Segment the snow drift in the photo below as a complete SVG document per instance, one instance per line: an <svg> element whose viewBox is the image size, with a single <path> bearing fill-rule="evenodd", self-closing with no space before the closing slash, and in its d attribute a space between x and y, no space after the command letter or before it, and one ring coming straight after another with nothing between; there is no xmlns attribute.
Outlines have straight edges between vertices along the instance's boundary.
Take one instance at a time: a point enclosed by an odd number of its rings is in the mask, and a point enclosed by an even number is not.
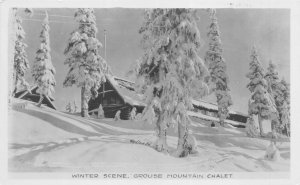
<svg viewBox="0 0 300 185"><path fill-rule="evenodd" d="M211 128L209 123L205 121L197 122L193 121L190 129L198 144L197 149L197 153L184 158L175 158L168 154L158 152L151 147L156 138L153 129L155 125L150 125L141 121L127 120L122 120L116 121L109 119L82 118L78 116L57 111L44 107L40 108L29 102L14 99L9 112L9 172L26 171L36 172L39 171L87 171L110 172L212 172L230 172L289 171L290 161L290 145L288 141L281 141L276 143L278 150L278 159L275 161L266 160L264 156L269 145L270 141L266 139L246 137L245 129L232 127L221 129L215 128ZM177 132L175 127L169 129L167 141L171 151L176 150L177 140Z"/></svg>

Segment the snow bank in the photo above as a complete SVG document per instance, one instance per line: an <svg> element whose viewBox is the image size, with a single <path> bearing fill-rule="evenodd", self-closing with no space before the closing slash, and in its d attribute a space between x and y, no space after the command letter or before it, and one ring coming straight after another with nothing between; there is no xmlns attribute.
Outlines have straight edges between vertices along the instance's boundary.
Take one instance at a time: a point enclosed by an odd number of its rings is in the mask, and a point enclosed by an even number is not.
<svg viewBox="0 0 300 185"><path fill-rule="evenodd" d="M216 128L211 128L205 121L197 122L193 122L191 126L191 131L197 142L197 153L184 158L175 158L167 154L159 153L150 146L147 146L141 143L153 143L156 139L154 129L154 125L149 125L141 121L127 120L114 121L111 119L104 119L82 118L76 115L67 114L46 108L38 108L30 103L25 109L13 109L9 110L9 171L13 172L18 171L30 171L34 172L43 170L52 171L74 171L125 172L210 172L214 171L222 172L235 171L239 172L258 171L288 171L290 166L289 142L277 142L278 153L282 159L278 161L271 161L263 159L270 141L266 139L254 138L248 138L242 129L234 128L227 128L217 131ZM177 135L175 128L169 130L167 141L170 152L175 151L177 144Z"/></svg>

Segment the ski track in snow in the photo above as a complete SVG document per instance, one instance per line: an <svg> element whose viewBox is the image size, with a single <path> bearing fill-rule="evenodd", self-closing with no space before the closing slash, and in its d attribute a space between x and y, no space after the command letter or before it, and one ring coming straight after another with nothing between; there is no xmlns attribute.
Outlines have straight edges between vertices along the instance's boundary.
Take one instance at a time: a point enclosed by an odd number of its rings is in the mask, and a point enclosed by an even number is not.
<svg viewBox="0 0 300 185"><path fill-rule="evenodd" d="M270 141L263 139L246 137L243 129L233 128L228 127L223 129L211 128L205 122L201 123L195 122L191 125L191 130L198 143L198 153L189 156L185 158L175 158L168 154L158 152L151 147L142 144L130 143L130 141L138 141L142 143L155 143L155 137L154 132L151 127L139 121L127 121L99 120L91 118L82 118L78 116L52 110L44 107L40 109L30 103L25 108L17 109L13 109L9 111L10 120L9 131L9 171L87 171L114 172L181 172L240 171L248 172L259 171L289 171L290 161L289 142L280 142L278 146L281 156L277 162L263 160L264 153ZM177 133L171 129L167 140L169 147L171 153L177 147Z"/></svg>

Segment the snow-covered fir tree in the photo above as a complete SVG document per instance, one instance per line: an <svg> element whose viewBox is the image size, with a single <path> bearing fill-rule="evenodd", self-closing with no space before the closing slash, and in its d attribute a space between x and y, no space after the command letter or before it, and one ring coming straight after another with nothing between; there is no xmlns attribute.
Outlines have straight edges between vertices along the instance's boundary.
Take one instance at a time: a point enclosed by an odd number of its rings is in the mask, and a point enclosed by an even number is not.
<svg viewBox="0 0 300 185"><path fill-rule="evenodd" d="M286 81L283 77L280 82L281 85L283 86L282 91L283 99L287 102L287 106L289 110L290 108L290 84L286 82Z"/></svg>
<svg viewBox="0 0 300 185"><path fill-rule="evenodd" d="M120 116L121 112L122 111L118 110L115 115L114 119L115 121L119 121L120 120Z"/></svg>
<svg viewBox="0 0 300 185"><path fill-rule="evenodd" d="M278 86L278 80L279 78L278 73L276 70L276 66L270 61L268 66L267 71L264 78L266 79L268 87L267 88L268 93L269 93L272 100L275 104L276 110L273 115L273 112L271 116L272 122L272 129L273 129L279 128L279 114L280 112L278 104L278 95L279 91Z"/></svg>
<svg viewBox="0 0 300 185"><path fill-rule="evenodd" d="M289 121L288 123L284 123L282 122L289 120L287 119L283 120L282 118L283 114L287 114L289 111L289 84L284 80L279 81L279 76L277 71L276 70L276 66L271 62L270 61L269 65L265 78L267 80L268 84L268 91L272 96L274 99L276 106L277 112L277 116L276 129L283 133L284 129L287 135L287 128L289 124ZM286 103L286 105L283 104ZM284 116L287 117L287 115Z"/></svg>
<svg viewBox="0 0 300 185"><path fill-rule="evenodd" d="M270 145L267 147L266 152L264 158L267 160L273 161L277 161L280 155L277 147L276 146L276 145L274 141L270 141Z"/></svg>
<svg viewBox="0 0 300 185"><path fill-rule="evenodd" d="M105 117L104 115L104 111L102 105L100 104L98 108L97 118L100 119L101 119Z"/></svg>
<svg viewBox="0 0 300 185"><path fill-rule="evenodd" d="M281 130L285 130L286 135L289 136L290 134L289 135L290 131L290 114L288 106L288 103L285 101L284 101L282 106L281 109L281 119L282 127L283 129Z"/></svg>
<svg viewBox="0 0 300 185"><path fill-rule="evenodd" d="M269 93L273 93L276 89L277 84L279 79L278 72L277 73L276 68L275 63L274 65L272 61L270 61L268 66L267 71L265 75L265 79L267 80L268 86L268 91Z"/></svg>
<svg viewBox="0 0 300 185"><path fill-rule="evenodd" d="M252 117L248 118L246 125L246 130L245 128L247 136L251 137L255 137L259 134L257 129L255 125L255 123Z"/></svg>
<svg viewBox="0 0 300 185"><path fill-rule="evenodd" d="M47 12L46 11L46 16L42 24L42 30L40 34L40 40L41 44L36 53L35 62L34 60L32 71L32 75L34 79L34 83L38 86L37 93L41 94L40 95L40 99L38 105L39 107L42 103L44 95L45 96L52 96L56 82L54 77L55 73L55 69L52 63L50 52L50 46L49 31L50 29L49 24L49 20Z"/></svg>
<svg viewBox="0 0 300 185"><path fill-rule="evenodd" d="M136 116L136 109L134 106L132 110L130 113L130 120L135 120Z"/></svg>
<svg viewBox="0 0 300 185"><path fill-rule="evenodd" d="M269 119L271 112L269 97L268 98L269 95L267 91L268 86L266 81L264 78L264 71L263 67L262 67L255 47L253 47L250 59L249 68L250 66L250 72L246 75L249 80L251 81L247 84L247 88L251 91L251 96L249 101L248 110L249 115L257 115L259 124L260 133L261 137L263 133L262 120L263 119Z"/></svg>
<svg viewBox="0 0 300 185"><path fill-rule="evenodd" d="M145 52L140 61L135 69L137 72L137 89L146 94L148 107L146 107L144 114L148 115L148 120L156 121L157 141L154 147L159 151L167 151L168 147L166 141L166 131L171 124L176 124L178 128L178 142L177 149L174 155L179 157L183 157L196 150L196 143L194 138L189 131L190 120L187 114L187 110L192 108L191 98L200 98L207 93L208 89L203 79L209 74L204 62L199 55L199 51L201 43L200 36L196 21L198 19L195 10L187 9L153 9L145 11L143 27L139 30L143 37L142 42L143 48Z"/></svg>
<svg viewBox="0 0 300 185"><path fill-rule="evenodd" d="M230 94L230 90L228 86L229 80L226 69L226 65L225 61L223 57L223 50L221 41L219 28L216 15L216 9L209 9L209 11L211 22L209 29L208 35L209 39L209 48L205 56L205 61L208 66L210 74L209 82L212 83L212 90L215 94L217 99L218 109L218 115L221 125L224 125L224 121L229 115L229 108L233 103Z"/></svg>
<svg viewBox="0 0 300 185"><path fill-rule="evenodd" d="M29 86L25 79L25 74L26 72L29 68L29 63L27 57L26 51L25 50L27 46L24 41L25 37L25 32L21 24L22 24L22 20L20 16L18 14L18 9L16 8L12 8L12 31L13 33L11 42L13 43L13 84L14 82L12 96L14 96L14 95L17 91L18 86L21 86L27 88ZM28 12L29 12L30 9L24 9Z"/></svg>
<svg viewBox="0 0 300 185"><path fill-rule="evenodd" d="M73 112L72 106L70 102L69 101L65 108L66 111L70 113Z"/></svg>
<svg viewBox="0 0 300 185"><path fill-rule="evenodd" d="M98 90L102 83L106 81L105 75L109 70L106 61L100 56L99 51L102 45L96 37L97 31L96 22L96 18L93 9L87 8L79 8L75 13L75 19L79 26L76 30L72 32L65 50L65 54L67 58L65 62L69 67L68 73L64 81L64 86L66 87L76 85L81 88L81 116L84 117L88 116L88 102L91 97L94 98L98 96Z"/></svg>
<svg viewBox="0 0 300 185"><path fill-rule="evenodd" d="M290 125L290 122L288 118L287 120L287 116L289 119L290 109L290 88L288 83L283 79L281 79L281 80L278 84L277 95L276 99L277 105L279 111L279 115L281 123L282 129L280 130L284 131L287 136ZM285 118L283 118L283 114L285 114Z"/></svg>
<svg viewBox="0 0 300 185"><path fill-rule="evenodd" d="M75 113L76 111L77 113L78 107L76 103L74 99L73 103L73 107Z"/></svg>
<svg viewBox="0 0 300 185"><path fill-rule="evenodd" d="M27 16L31 17L33 14L33 9L31 8L25 8L24 11Z"/></svg>

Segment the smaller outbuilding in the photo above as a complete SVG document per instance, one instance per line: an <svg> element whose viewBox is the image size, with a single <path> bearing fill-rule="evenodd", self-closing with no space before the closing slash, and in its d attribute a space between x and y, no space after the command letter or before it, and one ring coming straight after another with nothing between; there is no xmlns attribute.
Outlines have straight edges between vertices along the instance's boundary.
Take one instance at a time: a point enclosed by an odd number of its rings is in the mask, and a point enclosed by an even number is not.
<svg viewBox="0 0 300 185"><path fill-rule="evenodd" d="M27 89L23 90L22 90L16 93L14 97L17 98L26 100L38 103L40 99L40 94L36 92L38 88L37 86L33 86ZM53 102L55 98L43 95L44 97L42 103L42 104L47 106L48 107L53 109L56 110L56 108Z"/></svg>

